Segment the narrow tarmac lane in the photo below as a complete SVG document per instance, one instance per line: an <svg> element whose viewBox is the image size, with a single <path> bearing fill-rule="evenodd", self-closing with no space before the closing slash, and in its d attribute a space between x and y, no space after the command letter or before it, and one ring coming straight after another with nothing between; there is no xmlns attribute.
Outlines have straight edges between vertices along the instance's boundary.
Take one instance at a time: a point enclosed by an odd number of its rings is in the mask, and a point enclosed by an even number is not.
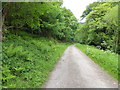
<svg viewBox="0 0 120 90"><path fill-rule="evenodd" d="M46 88L118 88L118 84L117 81L113 80L113 78L109 75L96 64L88 57L74 46L74 45L70 46L65 50L65 51L59 62L57 64L54 70L52 71L50 76L48 80L44 85L43 87Z"/></svg>

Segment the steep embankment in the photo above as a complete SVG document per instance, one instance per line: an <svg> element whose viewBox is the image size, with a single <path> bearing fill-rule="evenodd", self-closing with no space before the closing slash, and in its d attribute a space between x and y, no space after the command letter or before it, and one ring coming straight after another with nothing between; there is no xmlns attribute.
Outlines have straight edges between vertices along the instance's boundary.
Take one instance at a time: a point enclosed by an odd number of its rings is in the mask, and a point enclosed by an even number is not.
<svg viewBox="0 0 120 90"><path fill-rule="evenodd" d="M69 44L59 43L57 41L53 39L50 39L37 36L23 32L18 32L20 33L16 35L8 32L6 40L3 43L3 51L2 55L3 63L3 74L2 79L3 87L6 88L40 88L45 80L47 79L49 73L53 68L55 64L59 59L59 58L67 47L68 45Z"/></svg>

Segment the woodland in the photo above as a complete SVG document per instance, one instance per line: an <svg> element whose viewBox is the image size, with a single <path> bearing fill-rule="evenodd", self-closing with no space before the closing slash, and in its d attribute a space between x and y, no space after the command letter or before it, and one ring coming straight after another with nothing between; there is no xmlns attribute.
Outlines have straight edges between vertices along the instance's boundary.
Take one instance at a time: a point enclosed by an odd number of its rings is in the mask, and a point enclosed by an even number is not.
<svg viewBox="0 0 120 90"><path fill-rule="evenodd" d="M2 52L0 55L2 58L2 88L28 88L32 87L33 88L37 88L41 87L48 77L49 71L50 73L55 64L64 51L69 45L76 44L81 44L77 46L82 49L88 55L95 55L91 58L96 58L100 53L105 52L109 54L102 55L105 59L100 59L98 58L96 62L100 63L100 65L104 67L104 63L106 65L105 69L106 68L114 78L118 79L117 75L119 70L117 63L117 57L120 53L120 41L119 37L120 33L119 26L119 16L118 12L120 7L119 6L120 2L94 2L87 6L85 10L80 18L81 20L86 19L86 22L79 22L71 11L62 6L63 2L2 2L2 36L3 34L2 41ZM112 59L109 63L105 61L108 55L110 55ZM84 45L90 46L91 51L87 52L83 49L87 48ZM99 53L97 55L94 53ZM111 70L108 69L111 67Z"/></svg>

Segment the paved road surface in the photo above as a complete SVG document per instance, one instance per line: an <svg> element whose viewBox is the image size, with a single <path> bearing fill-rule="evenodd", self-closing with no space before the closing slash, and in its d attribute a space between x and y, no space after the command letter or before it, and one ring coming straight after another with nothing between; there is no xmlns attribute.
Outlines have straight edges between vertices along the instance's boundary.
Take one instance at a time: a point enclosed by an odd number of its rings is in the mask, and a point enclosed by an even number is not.
<svg viewBox="0 0 120 90"><path fill-rule="evenodd" d="M48 80L44 85L43 87L46 88L118 88L118 86L117 81L113 80L114 79L110 76L96 64L89 58L83 53L79 50L73 45L69 47L65 50L65 51L59 62L57 64L54 70L52 71L50 76Z"/></svg>

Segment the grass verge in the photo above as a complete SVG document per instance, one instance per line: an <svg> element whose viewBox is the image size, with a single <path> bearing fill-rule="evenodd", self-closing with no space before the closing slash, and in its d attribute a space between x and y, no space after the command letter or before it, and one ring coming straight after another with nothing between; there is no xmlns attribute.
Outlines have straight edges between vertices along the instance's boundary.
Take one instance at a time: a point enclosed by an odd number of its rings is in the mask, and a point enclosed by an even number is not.
<svg viewBox="0 0 120 90"><path fill-rule="evenodd" d="M77 44L76 47L77 47L87 55L96 63L100 66L103 68L101 69L103 69L117 80L118 80L118 55L114 53L113 53L110 51L106 51L98 49L92 46L87 45Z"/></svg>
<svg viewBox="0 0 120 90"><path fill-rule="evenodd" d="M23 32L19 32L19 34L17 35L10 33L7 34L7 38L6 39L2 44L3 49L2 54L2 80L3 88L40 88L45 81L47 80L49 73L50 72L51 72L59 58L67 47L68 47L69 44L61 43L57 43L59 42L53 39L50 39L37 36Z"/></svg>

